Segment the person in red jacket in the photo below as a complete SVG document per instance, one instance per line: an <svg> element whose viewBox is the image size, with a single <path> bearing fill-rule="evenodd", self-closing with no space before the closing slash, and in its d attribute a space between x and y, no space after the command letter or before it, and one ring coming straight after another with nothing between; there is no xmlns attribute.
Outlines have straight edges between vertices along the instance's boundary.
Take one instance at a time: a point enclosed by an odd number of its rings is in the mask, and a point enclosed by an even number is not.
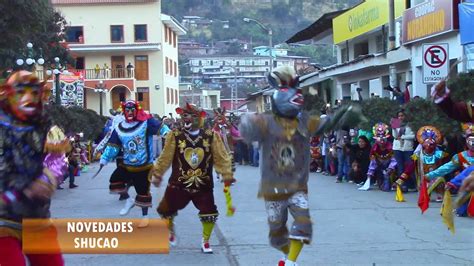
<svg viewBox="0 0 474 266"><path fill-rule="evenodd" d="M474 123L473 108L474 105L470 102L454 102L450 97L450 90L446 86L446 80L441 81L432 88L432 97L434 98L434 102L451 118L461 122L466 122L464 123L470 122Z"/></svg>

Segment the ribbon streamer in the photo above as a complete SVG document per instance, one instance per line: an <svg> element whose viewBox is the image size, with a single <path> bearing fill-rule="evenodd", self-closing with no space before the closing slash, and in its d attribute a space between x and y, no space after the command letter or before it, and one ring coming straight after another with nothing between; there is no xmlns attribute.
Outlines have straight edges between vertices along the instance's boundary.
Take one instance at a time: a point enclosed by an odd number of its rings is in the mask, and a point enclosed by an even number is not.
<svg viewBox="0 0 474 266"><path fill-rule="evenodd" d="M398 202L405 202L405 201L400 185L397 184L396 189L396 195L395 200Z"/></svg>
<svg viewBox="0 0 474 266"><path fill-rule="evenodd" d="M235 208L232 204L232 199L230 191L230 186L226 185L225 184L223 191L225 196L227 211L226 215L229 216L233 216L235 212Z"/></svg>

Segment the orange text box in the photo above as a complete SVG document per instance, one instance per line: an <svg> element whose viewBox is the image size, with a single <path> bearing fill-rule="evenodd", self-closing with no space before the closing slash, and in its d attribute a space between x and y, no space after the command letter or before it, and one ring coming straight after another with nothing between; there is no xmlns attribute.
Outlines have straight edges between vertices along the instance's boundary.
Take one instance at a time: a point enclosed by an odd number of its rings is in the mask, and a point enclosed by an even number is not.
<svg viewBox="0 0 474 266"><path fill-rule="evenodd" d="M27 254L50 254L59 253L82 254L148 254L169 253L169 232L166 220L156 219L150 219L148 226L139 228L138 226L142 220L140 219L23 219L23 226L22 238L23 246L23 252Z"/></svg>

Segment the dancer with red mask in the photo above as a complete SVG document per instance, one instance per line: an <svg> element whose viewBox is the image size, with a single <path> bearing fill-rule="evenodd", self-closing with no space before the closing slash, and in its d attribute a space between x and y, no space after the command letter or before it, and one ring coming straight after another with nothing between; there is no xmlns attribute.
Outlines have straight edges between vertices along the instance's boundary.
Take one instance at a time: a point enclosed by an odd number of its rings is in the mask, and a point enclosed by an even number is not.
<svg viewBox="0 0 474 266"><path fill-rule="evenodd" d="M112 176L110 182L110 192L119 194L127 191L127 184L132 184L135 188L137 194L135 200L128 198L123 208L120 212L120 215L125 215L136 205L142 208L143 219L140 226L148 226L148 208L152 206L151 200L149 175L153 165L153 157L152 136L157 133L160 127L160 123L150 115L145 113L139 104L134 101L130 100L122 104L122 109L125 117L125 121L120 122L114 130L102 155L100 161L101 167L113 160L119 155L121 149L123 153L123 168L122 175Z"/></svg>
<svg viewBox="0 0 474 266"><path fill-rule="evenodd" d="M234 181L231 166L231 159L219 134L210 130L202 129L206 113L193 105L187 104L185 108L177 108L176 112L182 117L182 130L177 128L167 134L164 150L154 165L152 182L158 187L167 169L171 166L172 170L164 196L157 209L160 216L169 221L170 234L169 239L171 245L175 246L177 242L176 234L173 221L179 210L184 209L192 201L194 205L199 211L199 217L203 226L201 249L203 253L213 253L209 242L218 214L217 208L215 204L213 190L214 186L213 179L213 168L220 174L227 189Z"/></svg>
<svg viewBox="0 0 474 266"><path fill-rule="evenodd" d="M51 197L57 185L57 179L63 175L65 166L64 154L70 146L66 143L58 142L59 146L54 148L50 145L45 149L49 123L47 117L43 111L43 103L49 99L50 91L45 87L46 81L42 82L32 73L25 71L17 71L12 73L0 87L0 218L0 265L26 265L25 257L22 251L21 239L22 235L22 220L28 218L48 218L50 214L49 210ZM29 265L65 265L61 254L26 254ZM46 153L58 153L46 157Z"/></svg>
<svg viewBox="0 0 474 266"><path fill-rule="evenodd" d="M417 148L412 156L413 161L409 163L401 175L396 181L397 185L402 185L414 173L416 173L416 177L417 189L421 185L423 176L427 173L433 171L443 164L448 154L440 149L438 145L442 144L443 137L440 131L436 127L430 126L424 126L417 131L416 137L421 146ZM436 201L441 201L443 196L439 195ZM437 192L442 193L439 189Z"/></svg>

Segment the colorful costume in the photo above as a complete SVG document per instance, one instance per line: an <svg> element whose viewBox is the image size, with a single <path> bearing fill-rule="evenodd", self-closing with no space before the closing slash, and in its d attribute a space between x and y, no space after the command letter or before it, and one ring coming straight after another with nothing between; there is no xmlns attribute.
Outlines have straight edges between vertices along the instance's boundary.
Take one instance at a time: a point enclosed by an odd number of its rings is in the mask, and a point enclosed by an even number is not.
<svg viewBox="0 0 474 266"><path fill-rule="evenodd" d="M457 154L452 157L451 161L444 164L435 170L428 173L426 176L429 180L437 179L432 186L437 186L440 184L445 182L445 176L456 171L457 169L461 171L474 164L474 124L470 123L467 123L462 125L462 126L466 140L466 145L468 148L468 150L461 152Z"/></svg>
<svg viewBox="0 0 474 266"><path fill-rule="evenodd" d="M414 173L416 174L417 187L420 186L422 178L425 174L435 170L444 162L448 154L439 149L438 145L442 144L443 137L440 131L436 128L432 126L424 126L417 131L416 137L421 146L417 148L412 156L413 161L407 165L404 172L396 182L401 185L404 182Z"/></svg>
<svg viewBox="0 0 474 266"><path fill-rule="evenodd" d="M170 245L176 245L176 234L174 229L173 218L177 215L178 211L185 208L191 201L199 211L199 217L203 226L203 232L201 248L204 253L212 253L209 241L213 228L218 216L217 207L214 202L213 187L213 166L228 187L233 180L231 165L231 157L227 152L221 137L216 132L202 129L205 112L198 109L194 106L187 104L186 108L177 108L176 112L181 115L183 122L183 129L175 129L167 135L163 152L155 163L153 171L154 183L158 185L167 169L171 166L172 170L164 196L157 209L161 217L169 219L170 231Z"/></svg>
<svg viewBox="0 0 474 266"><path fill-rule="evenodd" d="M282 252L289 257L281 260L278 265L294 265L298 255L304 243L309 244L312 238L312 224L309 212L308 201L308 184L310 157L310 138L318 131L320 119L319 115L310 115L306 112L300 112L303 104L303 97L298 87L298 80L293 69L289 67L279 67L273 71L269 79L271 83L276 89L272 97L272 108L273 114L256 114L246 115L241 118L240 132L244 140L249 143L257 140L261 147L261 181L258 196L264 198L270 230L269 235L271 245ZM288 217L288 209L294 218L290 233L286 225Z"/></svg>
<svg viewBox="0 0 474 266"><path fill-rule="evenodd" d="M310 171L313 172L318 172L318 173L322 171L323 165L321 151L320 138L318 137L312 137L310 143L311 158L310 167Z"/></svg>
<svg viewBox="0 0 474 266"><path fill-rule="evenodd" d="M461 195L460 202L458 202L458 206L455 212L460 216L467 216L474 217L474 192L469 192L471 193L466 193ZM474 166L470 166L458 175L451 180L446 184L446 188L453 191L453 192L457 192L461 186L462 182L470 175L474 172Z"/></svg>
<svg viewBox="0 0 474 266"><path fill-rule="evenodd" d="M374 138L376 143L372 148L370 155L370 160L369 169L367 173L368 179L370 181L375 179L377 184L381 190L386 191L390 191L392 182L391 175L395 173L394 170L396 169L397 163L393 155L392 146L388 139L390 135L389 132L388 125L381 123L377 123L373 128ZM367 190L362 188L359 190Z"/></svg>
<svg viewBox="0 0 474 266"><path fill-rule="evenodd" d="M100 159L100 164L102 166L115 159L122 149L123 155L123 166L121 175L111 176L110 189L110 193L122 193L127 191L127 184L132 183L135 188L137 195L134 202L130 197L126 202L124 207L119 213L125 216L134 205L142 207L143 222L143 226L148 225L148 208L152 206L150 190L150 182L149 178L151 169L153 165L152 146L152 136L158 132L160 126L158 121L143 111L138 103L134 101L128 101L122 104L122 108L124 112L125 121L120 122L111 135L106 148Z"/></svg>
<svg viewBox="0 0 474 266"><path fill-rule="evenodd" d="M41 82L32 73L25 71L18 71L12 73L0 88L0 265L25 265L25 259L21 247L22 218L46 218L50 216L50 199L57 185L57 179L62 177L64 169L64 154L70 147L66 140L54 137L59 129L54 129L50 135L51 139L45 148L49 124L43 112L43 104L49 97L50 92L45 87L45 82ZM31 265L64 265L61 254L54 254L40 255L26 254Z"/></svg>

